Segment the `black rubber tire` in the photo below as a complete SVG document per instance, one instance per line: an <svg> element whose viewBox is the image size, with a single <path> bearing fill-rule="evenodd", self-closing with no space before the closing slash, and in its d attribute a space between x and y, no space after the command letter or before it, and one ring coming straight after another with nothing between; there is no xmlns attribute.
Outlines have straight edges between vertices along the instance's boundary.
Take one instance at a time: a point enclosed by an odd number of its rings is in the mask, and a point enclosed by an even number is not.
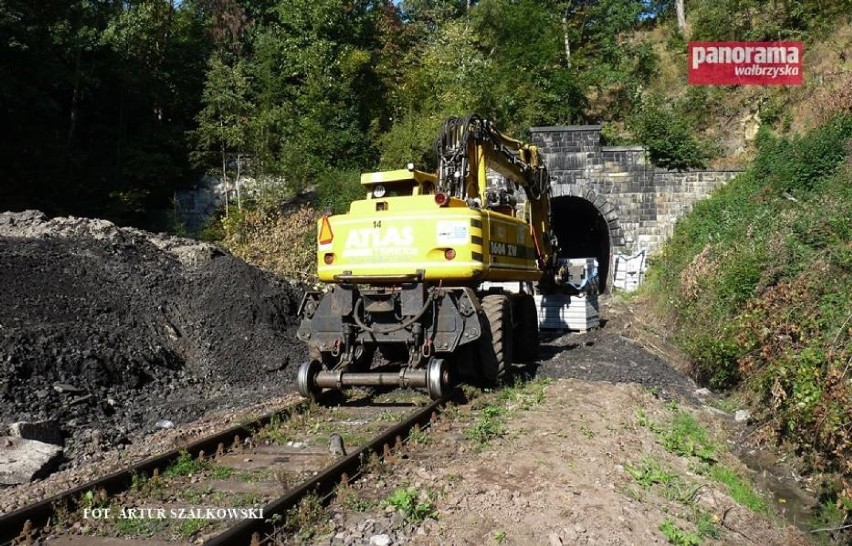
<svg viewBox="0 0 852 546"><path fill-rule="evenodd" d="M484 297L481 302L484 318L483 331L479 341L479 356L482 378L487 385L495 385L498 380L509 368L513 360L513 325L510 300L507 296L500 294L491 294Z"/></svg>
<svg viewBox="0 0 852 546"><path fill-rule="evenodd" d="M514 362L527 364L536 361L539 355L539 332L537 312L534 297L527 294L521 294L515 297L514 316L516 320L515 329L515 341Z"/></svg>

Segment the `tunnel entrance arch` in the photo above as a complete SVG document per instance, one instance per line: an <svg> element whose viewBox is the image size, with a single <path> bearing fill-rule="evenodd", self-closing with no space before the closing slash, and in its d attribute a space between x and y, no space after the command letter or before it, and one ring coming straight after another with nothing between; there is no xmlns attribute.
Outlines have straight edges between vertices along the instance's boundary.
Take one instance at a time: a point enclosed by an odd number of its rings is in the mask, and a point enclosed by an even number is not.
<svg viewBox="0 0 852 546"><path fill-rule="evenodd" d="M551 204L552 226L560 248L558 255L561 258L581 258L594 257L598 262L600 292L604 292L609 288L610 274L610 265L613 239L610 222L593 201L579 196L568 195L552 198Z"/></svg>

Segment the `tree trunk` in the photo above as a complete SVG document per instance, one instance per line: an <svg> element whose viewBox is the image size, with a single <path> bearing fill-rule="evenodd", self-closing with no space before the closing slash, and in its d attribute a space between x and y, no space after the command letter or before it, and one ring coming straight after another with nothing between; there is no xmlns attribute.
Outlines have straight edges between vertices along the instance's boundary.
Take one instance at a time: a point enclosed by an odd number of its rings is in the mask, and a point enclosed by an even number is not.
<svg viewBox="0 0 852 546"><path fill-rule="evenodd" d="M222 178L225 201L225 217L228 218L229 216L229 193L227 173L227 165L225 149L224 144L221 146L222 168Z"/></svg>
<svg viewBox="0 0 852 546"><path fill-rule="evenodd" d="M685 33L686 29L686 20L684 4L684 0L676 0L675 4L676 8L678 27L680 29L681 33Z"/></svg>
<svg viewBox="0 0 852 546"><path fill-rule="evenodd" d="M563 30L564 52L565 52L566 62L567 67L570 68L571 66L571 61L570 42L568 32L568 21L567 16L563 16L562 20Z"/></svg>
<svg viewBox="0 0 852 546"><path fill-rule="evenodd" d="M73 142L78 119L81 76L81 54L82 46L78 45L75 56L74 81L72 95L69 127L66 140L66 149L69 156Z"/></svg>
<svg viewBox="0 0 852 546"><path fill-rule="evenodd" d="M238 210L242 212L241 186L240 188L241 162L240 154L237 154L237 168L235 181L235 185L237 197Z"/></svg>

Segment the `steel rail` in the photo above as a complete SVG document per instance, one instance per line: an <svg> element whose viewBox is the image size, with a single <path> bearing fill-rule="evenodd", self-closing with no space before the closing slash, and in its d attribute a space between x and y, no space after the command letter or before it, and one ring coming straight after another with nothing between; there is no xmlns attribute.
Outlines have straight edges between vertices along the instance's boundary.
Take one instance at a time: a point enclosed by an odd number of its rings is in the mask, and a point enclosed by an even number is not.
<svg viewBox="0 0 852 546"><path fill-rule="evenodd" d="M221 444L227 446L231 445L235 438L248 437L257 429L270 423L273 419L288 416L306 406L303 402L289 407L265 414L249 422L231 427L223 431L147 459L123 469L6 514L0 515L0 545L10 544L27 529L35 530L44 526L54 514L57 506L64 506L70 510L78 509L82 495L89 491L98 491L103 490L109 495L126 490L132 483L134 476L144 475L149 476L156 470L163 470L177 460L183 452L187 452L193 457L197 457L202 452L208 455L215 454Z"/></svg>
<svg viewBox="0 0 852 546"><path fill-rule="evenodd" d="M373 452L383 457L386 448L405 440L414 427L433 423L439 408L448 400L444 398L433 402L409 416L403 421L379 434L362 447L339 460L315 476L298 485L264 507L264 519L251 519L243 520L219 534L205 541L204 546L256 545L266 539L260 537L264 534L270 535L276 526L277 515L284 516L306 496L312 493L322 497L330 495L342 480L344 475L355 477Z"/></svg>

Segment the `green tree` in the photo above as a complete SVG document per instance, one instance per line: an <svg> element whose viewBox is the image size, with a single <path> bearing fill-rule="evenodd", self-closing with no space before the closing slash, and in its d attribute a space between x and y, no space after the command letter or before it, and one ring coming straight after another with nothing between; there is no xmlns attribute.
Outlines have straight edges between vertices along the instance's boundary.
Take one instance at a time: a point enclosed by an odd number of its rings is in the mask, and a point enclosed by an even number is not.
<svg viewBox="0 0 852 546"><path fill-rule="evenodd" d="M243 63L239 61L232 65L227 65L218 55L211 58L203 95L204 106L197 116L198 127L194 132L198 147L194 155L197 163L201 165L210 164L213 156L217 157L219 170L225 190L227 215L230 186L229 165L232 161L236 170L233 179L238 199L238 205L241 209L240 177L241 157L246 154L250 139L251 124L250 117L254 106L250 98L251 88Z"/></svg>
<svg viewBox="0 0 852 546"><path fill-rule="evenodd" d="M258 116L259 154L265 170L283 175L296 188L314 182L321 173L333 168L360 167L372 161L372 152L367 134L378 115L376 110L380 94L373 67L375 7L373 2L363 1L345 4L330 0L315 1L297 0L277 3L265 16L267 24L255 31L251 41L253 53L252 71L257 98Z"/></svg>
<svg viewBox="0 0 852 546"><path fill-rule="evenodd" d="M0 41L2 117L4 136L0 157L6 167L7 190L2 193L2 209L40 208L51 214L69 213L110 218L122 222L143 223L147 209L165 205L174 188L190 174L184 136L197 110L207 46L202 20L190 5L178 5L165 0L110 1L66 0L45 3L10 0L0 3L0 31L6 39Z"/></svg>

